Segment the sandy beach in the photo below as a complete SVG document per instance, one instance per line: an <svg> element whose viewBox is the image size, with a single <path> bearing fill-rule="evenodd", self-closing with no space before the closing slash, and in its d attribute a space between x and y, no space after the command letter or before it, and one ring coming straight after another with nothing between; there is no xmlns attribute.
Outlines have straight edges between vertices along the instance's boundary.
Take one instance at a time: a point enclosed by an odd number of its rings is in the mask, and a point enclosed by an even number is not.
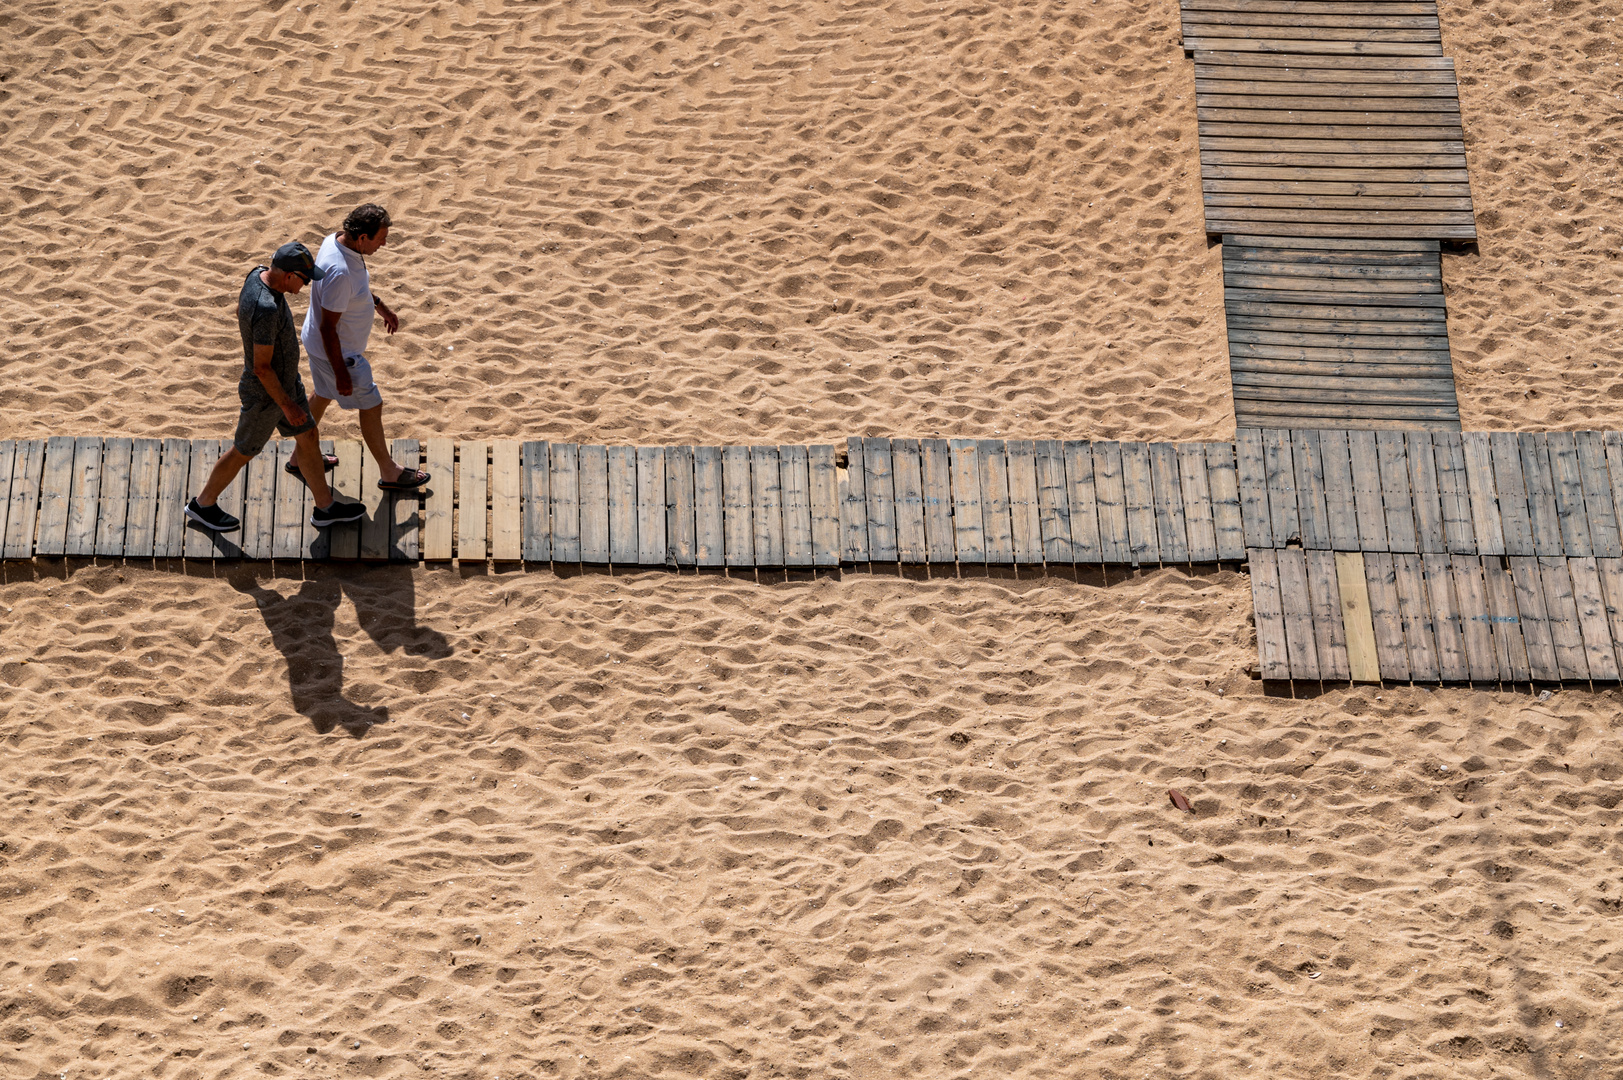
<svg viewBox="0 0 1623 1080"><path fill-rule="evenodd" d="M0 1077L621 1077L1598 1077L1623 1073L1616 986L1623 977L1622 692L1340 687L1293 700L1263 693L1242 572L915 578L852 573L815 578L43 560L0 568ZM17 4L0 16L1 439L66 434L223 438L232 430L241 353L232 314L243 275L287 238L316 244L359 201L383 202L397 223L370 272L403 328L372 343L390 434L636 443L836 441L848 436L1231 439L1219 252L1202 234L1192 81L1173 3L579 3L224 3ZM1443 255L1460 402L1467 428L1623 428L1619 3L1443 2L1443 47L1457 62L1481 244Z"/></svg>

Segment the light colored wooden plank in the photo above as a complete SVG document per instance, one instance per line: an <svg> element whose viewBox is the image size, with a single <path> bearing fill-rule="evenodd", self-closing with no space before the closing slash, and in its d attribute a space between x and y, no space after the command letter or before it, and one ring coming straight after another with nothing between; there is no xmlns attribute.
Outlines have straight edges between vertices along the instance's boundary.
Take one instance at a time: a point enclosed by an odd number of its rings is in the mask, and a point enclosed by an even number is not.
<svg viewBox="0 0 1623 1080"><path fill-rule="evenodd" d="M1516 594L1516 588L1502 556L1484 556L1481 560L1492 626L1494 651L1500 682L1527 682L1531 678L1526 647L1522 634Z"/></svg>
<svg viewBox="0 0 1623 1080"><path fill-rule="evenodd" d="M1275 546L1269 497L1270 487L1266 453L1262 430L1242 426L1237 432L1236 443L1237 471L1245 544L1248 549ZM1281 546L1285 538L1279 538Z"/></svg>
<svg viewBox="0 0 1623 1080"><path fill-rule="evenodd" d="M1152 443L1148 445L1156 530L1160 561L1170 563L1190 563L1187 525L1176 444L1168 443Z"/></svg>
<svg viewBox="0 0 1623 1080"><path fill-rule="evenodd" d="M1182 502L1189 547L1189 561L1197 564L1218 562L1217 537L1212 512L1212 502L1206 460L1206 446L1201 443L1182 443L1176 445L1177 464L1180 478Z"/></svg>
<svg viewBox="0 0 1623 1080"><path fill-rule="evenodd" d="M1576 557L1592 557L1594 553L1590 533L1576 442L1571 432L1555 431L1546 436L1558 525L1565 555Z"/></svg>
<svg viewBox="0 0 1623 1080"><path fill-rule="evenodd" d="M1596 562L1606 616L1614 647L1614 662L1623 671L1623 558L1598 558Z"/></svg>
<svg viewBox="0 0 1623 1080"><path fill-rule="evenodd" d="M1342 614L1341 590L1337 578L1335 554L1327 549L1311 549L1304 552L1312 622L1321 680L1338 682L1350 680L1350 668L1348 642Z"/></svg>
<svg viewBox="0 0 1623 1080"><path fill-rule="evenodd" d="M1491 432L1489 436L1493 479L1504 543L1504 553L1515 558L1536 555L1519 443L1514 432Z"/></svg>
<svg viewBox="0 0 1623 1080"><path fill-rule="evenodd" d="M1448 551L1448 540L1444 521L1432 433L1424 430L1412 430L1404 433L1409 469L1410 490L1413 502L1417 545L1422 553L1440 553Z"/></svg>
<svg viewBox="0 0 1623 1080"><path fill-rule="evenodd" d="M420 546L421 512L424 495L422 487L413 490L392 492L387 501L390 525L389 560L415 562L419 557ZM396 438L391 445L391 456L404 471L421 469L421 444L416 438ZM429 485L434 482L434 474L430 471Z"/></svg>
<svg viewBox="0 0 1623 1080"><path fill-rule="evenodd" d="M666 533L671 561L678 567L697 566L698 550L696 527L695 450L693 446L684 445L664 448L667 509Z"/></svg>
<svg viewBox="0 0 1623 1080"><path fill-rule="evenodd" d="M1416 682L1439 682L1441 675L1437 650L1437 639L1431 603L1426 591L1424 569L1420 554L1392 553L1392 559L1405 643L1408 649L1412 679Z"/></svg>
<svg viewBox="0 0 1623 1080"><path fill-rule="evenodd" d="M1611 500L1610 505L1615 519L1619 524L1620 533L1623 533L1623 433L1615 431L1608 431L1601 434L1606 465L1605 472L1611 492Z"/></svg>
<svg viewBox="0 0 1623 1080"><path fill-rule="evenodd" d="M1430 552L1420 555L1437 647L1440 682L1469 682L1471 672L1467 654L1462 613L1455 596L1454 579L1450 557L1441 553Z"/></svg>
<svg viewBox="0 0 1623 1080"><path fill-rule="evenodd" d="M1013 558L1016 564L1041 565L1044 560L1036 469L1035 443L1031 440L1009 440L1006 444Z"/></svg>
<svg viewBox="0 0 1623 1080"><path fill-rule="evenodd" d="M1506 552L1493 469L1493 458L1487 432L1461 432L1461 441L1472 530L1478 552L1485 556L1503 556Z"/></svg>
<svg viewBox="0 0 1623 1080"><path fill-rule="evenodd" d="M979 445L973 440L955 439L949 441L954 512L953 521L958 562L966 564L984 564L986 560L980 486Z"/></svg>
<svg viewBox="0 0 1623 1080"><path fill-rule="evenodd" d="M1565 555L1558 512L1555 503L1553 477L1549 459L1547 436L1543 433L1522 432L1517 435L1535 554L1548 557Z"/></svg>
<svg viewBox="0 0 1623 1080"><path fill-rule="evenodd" d="M334 440L334 451L340 462L327 476L335 498L345 498L359 501L367 455L361 442L354 439ZM326 533L327 557L339 560L353 560L359 558L360 544L360 523L345 523L318 530Z"/></svg>
<svg viewBox="0 0 1623 1080"><path fill-rule="evenodd" d="M1384 511L1387 547L1394 553L1418 553L1419 548L1415 522L1413 500L1410 484L1407 448L1403 430L1384 430L1376 432L1375 437L1380 470L1381 496ZM1417 674L1416 681L1433 681Z"/></svg>
<svg viewBox="0 0 1623 1080"><path fill-rule="evenodd" d="M392 524L392 509L387 492L377 486L380 479L380 470L374 458L369 452L363 455L358 496L365 510L365 515L359 523L358 558L368 561L382 561L389 559L390 535Z"/></svg>
<svg viewBox="0 0 1623 1080"><path fill-rule="evenodd" d="M1618 682L1619 670L1614 642L1611 633L1605 597L1598 574L1597 560L1592 557L1578 557L1567 560L1575 601L1578 625L1580 629L1590 680L1602 682Z"/></svg>
<svg viewBox="0 0 1623 1080"><path fill-rule="evenodd" d="M1381 677L1384 681L1411 682L1412 671L1403 631L1402 612L1397 590L1395 568L1392 555L1384 552L1363 553L1373 633L1375 638L1377 661Z"/></svg>
<svg viewBox="0 0 1623 1080"><path fill-rule="evenodd" d="M979 452L980 486L983 528L987 564L1012 565L1014 558L1006 447L1002 440L979 440Z"/></svg>
<svg viewBox="0 0 1623 1080"><path fill-rule="evenodd" d="M1213 442L1205 444L1207 475L1212 498L1213 524L1217 546L1217 556L1220 561L1234 561L1244 556L1243 516L1238 485L1234 444Z"/></svg>
<svg viewBox="0 0 1623 1080"><path fill-rule="evenodd" d="M434 478L425 497L422 511L421 544L422 556L425 561L445 561L453 558L453 514L455 490L454 468L455 448L452 439L432 438L425 441L426 467Z"/></svg>
<svg viewBox="0 0 1623 1080"><path fill-rule="evenodd" d="M1431 431L1437 475L1437 484L1448 551L1453 554L1477 554L1477 547L1471 513L1468 478L1461 432L1449 431Z"/></svg>
<svg viewBox="0 0 1623 1080"><path fill-rule="evenodd" d="M190 472L194 496L200 491L210 476L219 456L219 442L213 439L197 439L190 442L191 465ZM184 556L189 559L214 558L216 551L216 538L220 535L206 529L187 519L184 537ZM40 538L36 546L41 554L53 553L46 546L46 522L45 515L47 484L42 479L42 500ZM216 500L216 506L224 508L224 492ZM50 465L49 456L50 445L47 441L47 469ZM233 480L233 485L241 482L241 475ZM71 451L71 440L66 441ZM58 546L55 553L61 552Z"/></svg>
<svg viewBox="0 0 1623 1080"><path fill-rule="evenodd" d="M1345 432L1349 453L1349 460L1360 548L1367 552L1389 550L1382 490L1379 454L1375 430L1357 430Z"/></svg>
<svg viewBox="0 0 1623 1080"><path fill-rule="evenodd" d="M1573 584L1569 570L1569 560L1561 556L1544 556L1537 559L1543 583L1546 611L1558 669L1563 680L1587 681L1590 677Z"/></svg>
<svg viewBox="0 0 1623 1080"><path fill-rule="evenodd" d="M725 544L725 565L731 568L751 567L755 564L750 466L748 448L744 446L726 446L721 449L722 479L723 530Z"/></svg>
<svg viewBox="0 0 1623 1080"><path fill-rule="evenodd" d="M713 568L727 565L727 552L723 484L724 469L721 448L713 446L699 446L694 449L694 487L696 565L703 568Z"/></svg>
<svg viewBox="0 0 1623 1080"><path fill-rule="evenodd" d="M1287 548L1276 551L1280 597L1292 680L1318 680L1323 678L1315 633L1311 593L1309 586L1305 553L1299 548Z"/></svg>
<svg viewBox="0 0 1623 1080"><path fill-rule="evenodd" d="M750 452L752 487L752 514L754 561L756 566L777 567L784 565L783 502L779 456L776 445L751 447Z"/></svg>
<svg viewBox="0 0 1623 1080"><path fill-rule="evenodd" d="M806 446L790 444L778 447L783 506L784 539L783 548L783 563L789 567L807 567L815 565L812 524L812 509L808 451Z"/></svg>
<svg viewBox="0 0 1623 1080"><path fill-rule="evenodd" d="M156 439L142 438L133 440L132 447L123 555L128 558L148 558L153 556L162 452L162 442Z"/></svg>
<svg viewBox="0 0 1623 1080"><path fill-rule="evenodd" d="M526 562L544 563L551 561L551 535L550 458L548 442L532 440L523 442L521 449L523 538L523 557Z"/></svg>
<svg viewBox="0 0 1623 1080"><path fill-rule="evenodd" d="M277 485L279 465L276 452L276 440L267 444L258 455L251 458L240 475L245 487L240 544L244 557L254 561L274 558L275 524L275 493ZM299 483L288 476L290 482Z"/></svg>
<svg viewBox="0 0 1623 1080"><path fill-rule="evenodd" d="M1101 561L1107 564L1130 564L1133 560L1131 538L1128 524L1121 442L1103 441L1091 443L1093 463L1094 494L1098 517ZM1076 515L1073 507L1073 521Z"/></svg>
<svg viewBox="0 0 1623 1080"><path fill-rule="evenodd" d="M1301 538L1303 547L1310 550L1329 550L1332 546L1329 522L1329 514L1319 432L1313 429L1289 431Z"/></svg>
<svg viewBox="0 0 1623 1080"><path fill-rule="evenodd" d="M46 446L46 439L17 440L15 444L3 556L7 559L27 559L33 557ZM185 464L189 459L183 451L181 472L172 516L179 518L185 493ZM175 530L178 536L181 527L177 524Z"/></svg>
<svg viewBox="0 0 1623 1080"><path fill-rule="evenodd" d="M1148 444L1141 442L1121 442L1121 470L1130 554L1133 564L1161 562L1161 551L1156 525L1153 478Z"/></svg>
<svg viewBox="0 0 1623 1080"><path fill-rule="evenodd" d="M93 551L98 556L123 556L124 549L133 448L132 439L116 437L105 440L102 452L102 463Z"/></svg>
<svg viewBox="0 0 1623 1080"><path fill-rule="evenodd" d="M807 447L808 467L810 475L810 487L813 563L821 568L839 566L841 552L839 484L835 448L825 444L814 444Z"/></svg>
<svg viewBox="0 0 1623 1080"><path fill-rule="evenodd" d="M863 439L854 436L847 439L847 464L840 473L842 556L845 562L864 563L869 561L869 539L866 485L866 468L864 462Z"/></svg>
<svg viewBox="0 0 1623 1080"><path fill-rule="evenodd" d="M1474 682L1498 681L1499 667L1492 635L1493 619L1483 575L1481 560L1476 556L1452 555L1450 559L1456 603L1460 619L1470 680Z"/></svg>
<svg viewBox="0 0 1623 1080"><path fill-rule="evenodd" d="M76 445L73 436L50 436L45 442L45 463L39 482L39 496L38 525L33 554L48 556L61 556L65 550L68 517L72 488Z"/></svg>
<svg viewBox="0 0 1623 1080"><path fill-rule="evenodd" d="M1039 440L1034 443L1034 458L1038 504L1039 534L1045 562L1054 565L1073 563L1069 516L1069 500L1063 444L1056 440Z"/></svg>
<svg viewBox="0 0 1623 1080"><path fill-rule="evenodd" d="M1551 631L1544 594L1544 582L1536 557L1512 556L1508 559L1513 582L1520 627L1527 657L1530 681L1560 682L1561 675Z"/></svg>
<svg viewBox="0 0 1623 1080"><path fill-rule="evenodd" d="M925 529L925 513L922 468L918 439L896 439L891 442L891 461L895 500L895 514L898 557L902 563L921 564L928 561L929 553Z"/></svg>
<svg viewBox="0 0 1623 1080"><path fill-rule="evenodd" d="M1262 432L1265 474L1267 483L1271 530L1277 547L1302 538L1302 528L1299 511L1293 445L1290 431L1282 428L1265 428Z"/></svg>
<svg viewBox="0 0 1623 1080"><path fill-rule="evenodd" d="M102 465L102 439L91 436L79 436L74 441L75 447L67 523L62 553L69 556L88 556L94 554Z"/></svg>
<svg viewBox="0 0 1623 1080"><path fill-rule="evenodd" d="M300 483L295 493L298 505L295 514L301 521L300 548L297 554L291 557L320 561L332 558L333 529L316 527L313 516L316 507L315 496L304 483ZM318 442L318 454L337 458L337 447L333 440L323 439ZM323 472L330 491L337 497L337 470ZM289 450L290 460L296 452L296 440L292 440ZM447 443L447 454L454 456L454 444ZM447 471L447 487L452 485L451 472Z"/></svg>
<svg viewBox="0 0 1623 1080"><path fill-rule="evenodd" d="M240 520L242 515L245 492L245 478L240 471L221 493L217 505ZM231 533L213 534L210 538L214 546L214 557L220 559L241 559L243 555L240 543L240 529ZM213 440L216 461L233 448L231 439Z"/></svg>
<svg viewBox="0 0 1623 1080"><path fill-rule="evenodd" d="M185 531L184 507L192 493L190 482L190 445L185 439L163 439L161 449L158 504L155 509L154 528L154 556L158 558L180 558L183 554ZM201 488L204 478L198 478L197 487ZM8 534L14 522L8 520Z"/></svg>
<svg viewBox="0 0 1623 1080"><path fill-rule="evenodd" d="M951 474L951 451L947 441L940 439L921 439L921 480L928 561L933 564L951 564L956 561Z"/></svg>
<svg viewBox="0 0 1623 1080"><path fill-rule="evenodd" d="M494 562L519 562L523 560L522 471L521 444L514 440L496 440L491 443L491 460L489 497L490 507L490 556Z"/></svg>
<svg viewBox="0 0 1623 1080"><path fill-rule="evenodd" d="M1363 553L1355 551L1336 551L1334 555L1334 571L1348 663L1348 678L1354 682L1378 682L1382 680L1369 597Z"/></svg>
<svg viewBox="0 0 1623 1080"><path fill-rule="evenodd" d="M584 564L605 565L610 563L610 533L608 451L604 444L582 444L579 449L579 463L580 561Z"/></svg>
<svg viewBox="0 0 1623 1080"><path fill-rule="evenodd" d="M1318 431L1318 461L1322 479L1325 501L1326 521L1331 549L1339 551L1360 551L1357 517L1346 431L1332 429Z"/></svg>
<svg viewBox="0 0 1623 1080"><path fill-rule="evenodd" d="M1623 555L1623 546L1613 505L1603 432L1583 431L1574 435L1593 553L1597 558L1615 558Z"/></svg>
<svg viewBox="0 0 1623 1080"><path fill-rule="evenodd" d="M867 438L863 440L864 486L866 500L869 560L873 562L893 563L898 561L895 496L891 448L890 439Z"/></svg>
<svg viewBox="0 0 1623 1080"><path fill-rule="evenodd" d="M459 562L485 563L489 556L489 443L482 441L465 441L458 444L457 507L457 558Z"/></svg>
<svg viewBox="0 0 1623 1080"><path fill-rule="evenodd" d="M1098 564L1104 562L1100 538L1092 446L1085 441L1067 440L1062 445L1065 462L1068 517L1071 533L1071 552L1073 562L1079 564ZM1243 543L1238 557L1243 558Z"/></svg>
<svg viewBox="0 0 1623 1080"><path fill-rule="evenodd" d="M635 448L637 536L637 563L644 566L662 566L666 564L668 548L666 529L668 514L666 499L665 456L663 448L658 446L640 446Z"/></svg>
<svg viewBox="0 0 1623 1080"><path fill-rule="evenodd" d="M1279 575L1276 553L1271 547L1247 550L1253 594L1253 607L1261 677L1266 680L1287 680L1293 676L1281 601Z"/></svg>
<svg viewBox="0 0 1623 1080"><path fill-rule="evenodd" d="M608 515L608 561L615 566L632 566L639 562L637 464L636 447L617 445L606 447L606 496Z"/></svg>
<svg viewBox="0 0 1623 1080"><path fill-rule="evenodd" d="M9 513L10 496L13 470L15 463L16 439L0 440L0 554L3 554L3 542L6 531L6 520Z"/></svg>
<svg viewBox="0 0 1623 1080"><path fill-rule="evenodd" d="M284 470L287 464L294 460L296 441L291 439L275 439L266 445L260 456L269 459L275 484L271 514L272 528L270 559L276 560L299 560L307 556L306 533L314 533L314 527L309 525L306 504L310 499L302 477L289 476Z"/></svg>

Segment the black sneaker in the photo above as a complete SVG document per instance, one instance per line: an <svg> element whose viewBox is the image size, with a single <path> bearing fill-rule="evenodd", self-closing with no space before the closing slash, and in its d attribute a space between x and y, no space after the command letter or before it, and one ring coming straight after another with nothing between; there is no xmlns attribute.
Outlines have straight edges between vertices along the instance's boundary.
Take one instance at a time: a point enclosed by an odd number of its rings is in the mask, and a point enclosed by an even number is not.
<svg viewBox="0 0 1623 1080"><path fill-rule="evenodd" d="M326 508L314 508L309 522L313 527L323 528L338 524L356 521L366 516L365 504L345 499L335 498L331 505Z"/></svg>
<svg viewBox="0 0 1623 1080"><path fill-rule="evenodd" d="M194 496L186 505L185 512L187 516L205 528L217 532L226 532L236 530L241 526L239 519L216 506L203 507Z"/></svg>
<svg viewBox="0 0 1623 1080"><path fill-rule="evenodd" d="M295 459L290 459L284 467L284 471L290 475L302 478L302 472ZM337 455L322 455L324 468L328 472L333 471L339 463Z"/></svg>

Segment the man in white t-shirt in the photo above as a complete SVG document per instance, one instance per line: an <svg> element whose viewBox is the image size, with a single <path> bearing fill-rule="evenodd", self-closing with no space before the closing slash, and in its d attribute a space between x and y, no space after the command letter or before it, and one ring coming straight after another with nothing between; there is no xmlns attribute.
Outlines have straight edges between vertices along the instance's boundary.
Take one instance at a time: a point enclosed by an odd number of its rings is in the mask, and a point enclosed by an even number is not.
<svg viewBox="0 0 1623 1080"><path fill-rule="evenodd" d="M382 398L365 355L375 314L381 317L387 332L393 334L400 324L395 312L372 293L365 258L386 246L391 221L386 209L371 203L358 207L346 217L341 229L323 240L314 263L325 272L313 289L300 336L309 361L313 387L309 409L318 424L328 405L335 400L344 410L358 410L362 436L379 467L378 487L388 490L408 490L422 487L430 479L427 471L402 468L392 459L382 425Z"/></svg>

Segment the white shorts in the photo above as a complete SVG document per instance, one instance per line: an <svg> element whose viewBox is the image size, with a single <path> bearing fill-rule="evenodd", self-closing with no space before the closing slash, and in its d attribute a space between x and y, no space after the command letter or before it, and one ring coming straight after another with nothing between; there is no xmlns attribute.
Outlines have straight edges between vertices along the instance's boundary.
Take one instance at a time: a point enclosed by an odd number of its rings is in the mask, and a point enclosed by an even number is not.
<svg viewBox="0 0 1623 1080"><path fill-rule="evenodd" d="M363 354L353 354L344 358L352 386L352 393L345 397L338 393L334 374L329 362L312 356L308 357L312 381L313 395L334 400L342 409L351 410L368 409L381 405L382 399L373 377L369 362Z"/></svg>

